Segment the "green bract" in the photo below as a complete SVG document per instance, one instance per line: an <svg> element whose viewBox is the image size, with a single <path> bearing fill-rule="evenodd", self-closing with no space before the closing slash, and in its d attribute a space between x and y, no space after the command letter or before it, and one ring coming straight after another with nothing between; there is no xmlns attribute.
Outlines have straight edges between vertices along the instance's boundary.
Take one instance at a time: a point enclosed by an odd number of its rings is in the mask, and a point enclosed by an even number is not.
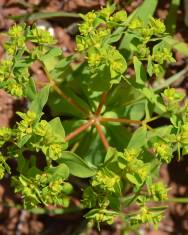
<svg viewBox="0 0 188 235"><path fill-rule="evenodd" d="M164 75L168 64L175 62L171 49L167 42L168 36L166 32L164 23L158 19L148 16L147 20L135 15L129 17L124 10L117 11L112 5L97 11L93 11L81 16L83 21L79 26L80 34L76 38L76 55L65 57L61 48L55 46L55 41L49 32L40 29L36 26L14 25L8 32L9 41L5 44L6 55L0 64L0 77L1 87L11 95L18 97L25 97L28 101L28 108L25 113L17 112L20 119L12 128L0 128L0 143L1 147L0 164L0 178L10 176L16 193L22 196L25 208L44 206L72 207L73 202L72 197L79 195L77 199L81 202L79 209L87 209L85 217L99 225L102 221L111 225L118 216L128 227L138 226L144 223L157 225L161 219L164 207L157 210L149 206L151 202L164 202L168 199L166 186L157 180L157 174L162 163L169 163L176 154L179 158L188 152L188 104L183 93L169 87L172 79L164 80ZM36 60L40 63L48 81L41 90L37 91L36 86L37 79L32 77L30 73L30 67ZM14 159L16 165L15 176L9 165L9 159ZM136 204L136 209L129 208L130 213L124 213L122 208L128 208L131 204ZM50 111L50 119L45 112L45 104ZM160 118L166 119L168 124L161 123ZM154 120L158 125L153 125Z"/></svg>

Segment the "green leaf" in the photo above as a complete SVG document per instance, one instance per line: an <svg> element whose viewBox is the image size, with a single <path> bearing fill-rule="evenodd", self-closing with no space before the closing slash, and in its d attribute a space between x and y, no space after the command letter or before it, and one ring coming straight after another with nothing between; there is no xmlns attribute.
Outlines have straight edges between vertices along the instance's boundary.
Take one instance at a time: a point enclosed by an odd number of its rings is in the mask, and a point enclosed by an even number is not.
<svg viewBox="0 0 188 235"><path fill-rule="evenodd" d="M51 92L48 102L49 108L50 106L51 111L54 116L58 116L62 115L74 117L80 117L78 118L85 116L79 109L72 105L66 100L61 97L56 93L55 92ZM64 93L69 97L76 101L77 103L78 104L86 110L89 110L90 108L90 107L83 98L79 96L70 88L69 84L65 85L67 84L62 83L61 88Z"/></svg>
<svg viewBox="0 0 188 235"><path fill-rule="evenodd" d="M62 157L58 162L66 164L69 167L70 173L71 174L78 177L83 178L87 178L92 176L95 175L96 171L97 170L93 167L90 167L84 160L74 153L66 151L65 150L62 154Z"/></svg>
<svg viewBox="0 0 188 235"><path fill-rule="evenodd" d="M36 166L34 166L30 167L26 172L23 173L27 173L27 176L30 177L35 177L36 175L41 173L41 169L40 171Z"/></svg>
<svg viewBox="0 0 188 235"><path fill-rule="evenodd" d="M130 59L130 58L133 54L134 51L137 51L136 44L138 43L138 39L136 38L134 34L128 33L125 34L127 35L123 37L120 44L119 49L121 53L125 58L126 60Z"/></svg>
<svg viewBox="0 0 188 235"><path fill-rule="evenodd" d="M169 37L164 38L163 41L165 42L170 46L182 54L186 56L188 56L188 44L180 41L179 40L169 36Z"/></svg>
<svg viewBox="0 0 188 235"><path fill-rule="evenodd" d="M150 17L153 16L153 15L155 11L158 3L158 0L145 0L142 4L141 6L136 9L136 13L134 14L134 18L138 18L142 20L145 23L147 23Z"/></svg>
<svg viewBox="0 0 188 235"><path fill-rule="evenodd" d="M135 120L140 120L144 117L145 113L145 99L144 101L137 103L130 108L129 115L130 119Z"/></svg>
<svg viewBox="0 0 188 235"><path fill-rule="evenodd" d="M136 77L136 82L139 84L144 86L147 79L147 76L143 65L141 61L140 62L136 56L134 56L133 60L134 66Z"/></svg>
<svg viewBox="0 0 188 235"><path fill-rule="evenodd" d="M147 121L151 119L153 112L154 105L147 100L146 99L144 103L145 105L145 120L147 120Z"/></svg>
<svg viewBox="0 0 188 235"><path fill-rule="evenodd" d="M185 68L180 71L181 72L176 73L167 79L165 79L159 82L160 81L156 81L153 85L154 87L154 91L159 91L165 88L167 88L171 85L176 82L180 83L185 79L186 79L185 73L186 74L188 72L188 68L186 66Z"/></svg>
<svg viewBox="0 0 188 235"><path fill-rule="evenodd" d="M29 81L26 88L25 93L27 98L31 101L33 101L35 98L37 94L37 92L34 80L35 79L29 78Z"/></svg>
<svg viewBox="0 0 188 235"><path fill-rule="evenodd" d="M58 56L62 55L62 51L61 48L56 48L58 47L54 48L53 48L48 51L45 55L40 58L40 59L43 63L47 69L48 71L49 72L54 69L55 65L58 63Z"/></svg>
<svg viewBox="0 0 188 235"><path fill-rule="evenodd" d="M176 24L178 13L178 9L180 5L181 1L179 0L172 0L170 4L170 8L168 12L168 14L166 18L165 23L167 31L168 32L171 34L175 32L176 28Z"/></svg>
<svg viewBox="0 0 188 235"><path fill-rule="evenodd" d="M121 125L113 125L107 124L105 125L107 134L109 137L109 143L113 146L119 151L123 151L126 147L130 139L130 134L127 129L126 127L122 127Z"/></svg>
<svg viewBox="0 0 188 235"><path fill-rule="evenodd" d="M17 161L17 170L22 174L23 174L28 171L29 166L29 162L25 159L22 153L21 152L18 156Z"/></svg>
<svg viewBox="0 0 188 235"><path fill-rule="evenodd" d="M113 160L113 159L115 156L117 152L118 151L114 148L110 147L108 150L104 160L104 163L106 163L112 160Z"/></svg>
<svg viewBox="0 0 188 235"><path fill-rule="evenodd" d="M146 137L147 139L147 129L145 127L141 127L137 129L133 134L128 144L127 148L131 149L134 148L138 148L142 147L146 144L147 140Z"/></svg>
<svg viewBox="0 0 188 235"><path fill-rule="evenodd" d="M83 158L89 163L93 165L97 166L101 165L104 161L105 152L104 147L99 137L99 136L94 129L91 129L91 130L83 135L79 142L79 145L76 151L77 154Z"/></svg>
<svg viewBox="0 0 188 235"><path fill-rule="evenodd" d="M57 118L52 119L49 123L51 126L54 132L55 133L63 138L62 139L66 138L65 137L65 133L64 129L62 125L62 123L59 117L55 117Z"/></svg>
<svg viewBox="0 0 188 235"><path fill-rule="evenodd" d="M122 36L124 33L124 28L122 27L117 28L115 31L114 31L110 37L109 36L105 42L109 44L115 43L115 42L119 41Z"/></svg>
<svg viewBox="0 0 188 235"><path fill-rule="evenodd" d="M139 99L139 97L143 96L139 90L132 86L132 84L128 84L127 82L123 81L120 84L116 85L114 85L110 91L110 95L107 96L107 106L109 106L110 107L106 107L111 111L113 108L113 107L117 108L119 106L124 105L126 106L135 101ZM126 96L125 94L126 91Z"/></svg>
<svg viewBox="0 0 188 235"><path fill-rule="evenodd" d="M57 166L55 167L50 167L44 170L48 173L52 174L51 179L51 180L62 179L64 180L68 178L69 174L69 167L65 164L62 163Z"/></svg>
<svg viewBox="0 0 188 235"><path fill-rule="evenodd" d="M80 207L76 207L62 208L54 208L48 209L45 207L46 208L37 207L35 208L29 209L28 211L35 214L38 214L59 215L65 214L78 212L82 210L84 208Z"/></svg>
<svg viewBox="0 0 188 235"><path fill-rule="evenodd" d="M34 100L32 102L29 109L37 114L38 119L40 119L40 116L41 118L43 108L46 103L48 99L49 92L50 86L48 85L46 85L36 96Z"/></svg>
<svg viewBox="0 0 188 235"><path fill-rule="evenodd" d="M15 16L11 16L12 19L18 20L22 19L23 20L35 21L43 19L59 18L63 17L76 18L81 18L79 14L78 13L74 13L68 12L59 11L57 12L38 12L30 14L24 14Z"/></svg>
<svg viewBox="0 0 188 235"><path fill-rule="evenodd" d="M65 79L66 78L67 80L67 77L72 75L73 71L70 65L70 64L72 61L74 57L75 56L69 56L67 57L59 60L58 58L58 61L52 69L50 73L51 77L55 80L59 80L61 81Z"/></svg>
<svg viewBox="0 0 188 235"><path fill-rule="evenodd" d="M22 148L27 142L31 137L31 135L26 135L20 139L17 143L17 146L20 148Z"/></svg>
<svg viewBox="0 0 188 235"><path fill-rule="evenodd" d="M142 184L142 181L138 180L140 179L134 175L127 173L126 176L129 181L134 184L138 186Z"/></svg>
<svg viewBox="0 0 188 235"><path fill-rule="evenodd" d="M65 116L76 117L83 117L83 114L77 109L72 105L71 105L65 100L56 93L55 92L51 92L49 98L48 102L48 106L50 107L51 112L53 116L60 116L64 114Z"/></svg>
<svg viewBox="0 0 188 235"><path fill-rule="evenodd" d="M161 207L158 206L156 207L150 207L149 210L152 211L162 211L162 212L168 208L168 206L159 206ZM169 201L170 201L170 200L169 199Z"/></svg>
<svg viewBox="0 0 188 235"><path fill-rule="evenodd" d="M149 54L148 58L147 71L150 77L151 77L153 73L153 69L152 56L150 55Z"/></svg>
<svg viewBox="0 0 188 235"><path fill-rule="evenodd" d="M158 0L145 0L140 7L139 7L131 14L130 21L133 19L138 18L144 22L147 23L149 20L151 16L153 16L157 6ZM135 35L134 35L130 33L126 33L121 42L119 48L121 52L124 56L126 59L130 57L132 53L132 52L136 50L136 41L137 43L138 39L136 39Z"/></svg>
<svg viewBox="0 0 188 235"><path fill-rule="evenodd" d="M145 96L148 100L150 102L154 104L155 104L155 106L163 112L166 112L166 108L161 97L157 94L156 95L154 90L150 88L145 87L141 90L140 90Z"/></svg>
<svg viewBox="0 0 188 235"><path fill-rule="evenodd" d="M102 66L92 79L89 80L88 83L91 88L92 89L96 91L104 91L108 90L111 86L111 76L109 67L105 65L106 66Z"/></svg>
<svg viewBox="0 0 188 235"><path fill-rule="evenodd" d="M164 126L155 128L155 129L154 133L153 131L148 131L147 138L148 136L148 140L152 138L153 137L158 136L162 138L164 138L167 134L167 136L170 135L170 134L172 130L172 125L168 125Z"/></svg>

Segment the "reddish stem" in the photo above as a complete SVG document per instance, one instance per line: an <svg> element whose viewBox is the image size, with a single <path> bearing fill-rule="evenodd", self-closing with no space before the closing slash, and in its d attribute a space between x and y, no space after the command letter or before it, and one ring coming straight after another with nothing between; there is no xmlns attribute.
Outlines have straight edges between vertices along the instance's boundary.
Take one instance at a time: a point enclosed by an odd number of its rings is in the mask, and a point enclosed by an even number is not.
<svg viewBox="0 0 188 235"><path fill-rule="evenodd" d="M139 120L132 120L124 118L109 118L101 117L100 120L100 122L116 122L130 124L142 124L143 122Z"/></svg>
<svg viewBox="0 0 188 235"><path fill-rule="evenodd" d="M46 75L49 81L52 85L53 89L63 98L68 102L75 107L81 112L88 115L89 112L82 107L74 100L70 97L69 97L61 90L56 82L52 79L50 74L46 68L44 64L43 63L43 68Z"/></svg>
<svg viewBox="0 0 188 235"><path fill-rule="evenodd" d="M100 124L97 122L95 124L96 129L103 144L106 150L108 150L109 146L109 144L107 140L105 135L104 134Z"/></svg>
<svg viewBox="0 0 188 235"><path fill-rule="evenodd" d="M72 139L88 128L93 124L94 124L95 121L91 119L92 120L90 120L86 123L82 125L78 128L76 129L65 137L65 141L68 141Z"/></svg>
<svg viewBox="0 0 188 235"><path fill-rule="evenodd" d="M70 97L69 97L59 88L57 84L53 82L53 87L56 92L68 102L78 109L80 111L85 114L89 114L87 113L89 112L82 107L74 100Z"/></svg>
<svg viewBox="0 0 188 235"><path fill-rule="evenodd" d="M104 92L101 97L101 99L98 107L96 112L94 113L97 115L99 115L101 112L104 105L106 101L107 96L107 92Z"/></svg>

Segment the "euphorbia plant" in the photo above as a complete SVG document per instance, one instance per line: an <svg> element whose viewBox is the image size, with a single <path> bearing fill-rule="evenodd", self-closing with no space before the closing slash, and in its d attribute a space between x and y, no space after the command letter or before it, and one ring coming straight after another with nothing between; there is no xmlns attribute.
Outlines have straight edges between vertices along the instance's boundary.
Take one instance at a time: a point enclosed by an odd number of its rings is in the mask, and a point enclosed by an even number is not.
<svg viewBox="0 0 188 235"><path fill-rule="evenodd" d="M168 37L164 23L152 17L146 23L135 17L127 17L125 10L117 11L113 5L94 12L90 12L82 16L83 22L79 27L80 35L76 37L77 49L74 56L64 57L62 50L55 45L55 41L49 33L34 26L15 25L8 31L9 41L5 44L6 54L0 65L0 75L1 87L10 94L17 97L26 97L28 101L28 111L24 113L18 112L21 120L12 128L0 128L1 148L1 178L10 175L15 192L21 194L25 208L31 208L51 205L66 208L71 206L70 202L75 195L75 185L81 185L82 197L79 207L87 209L86 218L98 223L104 222L109 224L113 223L118 216L128 224L134 226L145 223L152 223L156 226L162 218L163 207L155 207L153 202L167 201L167 188L163 183L158 181L157 173L162 163L169 163L177 152L179 157L188 152L188 133L187 104L184 94L168 87L163 78L167 64L175 62L170 48L166 42ZM48 81L39 92L36 88L36 79L31 76L30 67L35 61L39 61ZM117 50L122 37L129 37L129 51ZM49 106L53 119L49 121L43 119L43 109L45 104ZM167 124L159 124L154 129L152 122L163 117ZM14 172L9 165L9 159L13 159L17 163ZM123 208L129 208L133 203L137 206L128 213L123 213Z"/></svg>

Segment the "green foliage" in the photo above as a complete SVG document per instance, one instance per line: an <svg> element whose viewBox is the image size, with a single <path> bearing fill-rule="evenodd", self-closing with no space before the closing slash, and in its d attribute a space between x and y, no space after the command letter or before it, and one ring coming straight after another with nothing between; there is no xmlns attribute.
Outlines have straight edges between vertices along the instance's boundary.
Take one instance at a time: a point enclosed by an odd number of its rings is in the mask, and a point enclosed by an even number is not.
<svg viewBox="0 0 188 235"><path fill-rule="evenodd" d="M12 128L0 128L0 178L10 176L16 193L22 196L25 208L44 207L51 205L61 207L71 207L72 197L76 195L73 190L80 188L78 195L82 194L82 198L78 198L83 209L87 209L86 218L95 222L100 226L100 223L112 224L118 216L129 226L136 227L143 223L157 225L162 218L163 208L150 208L150 202L165 202L168 198L168 189L163 183L157 181L157 173L161 164L170 162L176 155L180 156L188 153L188 104L184 94L169 86L174 77L164 82L165 71L168 64L175 62L171 49L167 41L166 27L163 22L152 17L157 1L151 1L152 5L146 5L147 0L132 16L128 16L124 10L117 11L114 5L110 5L98 11L93 11L81 16L84 21L79 26L80 34L76 38L77 50L73 56L65 57L61 49L55 46L55 41L49 32L39 29L35 26L15 25L8 32L9 39L5 45L6 57L0 64L0 75L1 87L10 94L17 97L26 97L29 101L28 109L25 113L17 112L20 119ZM35 81L30 73L30 66L36 61L40 62L49 82L41 90L37 92ZM153 129L151 122L162 117L168 120L168 125L158 122L158 126ZM43 115L45 104L49 107L52 119L47 121ZM123 208L132 205L136 204L136 209L129 214L123 214ZM11 173L8 159L13 159L16 163L16 173ZM78 63L79 57L82 62L76 67L74 62Z"/></svg>
<svg viewBox="0 0 188 235"><path fill-rule="evenodd" d="M131 224L132 226L136 226L140 224L146 224L150 223L154 224L155 228L156 226L161 220L162 219L161 212L154 212L150 211L147 207L142 207L139 213L140 214L138 214L134 216L132 216L131 220Z"/></svg>
<svg viewBox="0 0 188 235"><path fill-rule="evenodd" d="M56 205L60 205L64 207L68 207L70 200L68 196L71 192L72 190L72 186L68 182L64 182L64 180L68 177L69 173L69 168L65 165L61 164L57 167L52 167L49 169L45 169L45 172L41 173L42 174L37 174L33 177L28 178L23 175L21 175L18 177L13 177L12 182L12 184L16 187L15 192L21 192L23 196L24 202L24 206L27 208L32 208L37 206L38 205L42 204L49 205L49 204Z"/></svg>
<svg viewBox="0 0 188 235"><path fill-rule="evenodd" d="M1 87L14 96L20 97L27 96L26 92L28 83L30 78L29 69L30 65L38 58L44 54L45 46L54 44L54 40L50 33L37 28L35 25L31 28L25 25L15 25L11 28L10 28L8 33L9 39L5 45L5 47L7 54L6 59L1 62L0 67L0 73ZM35 44L35 48L28 48L26 43L29 41Z"/></svg>
<svg viewBox="0 0 188 235"><path fill-rule="evenodd" d="M168 199L167 190L165 185L161 182L154 184L150 186L149 190L151 194L152 198L153 196L154 201L164 201Z"/></svg>

